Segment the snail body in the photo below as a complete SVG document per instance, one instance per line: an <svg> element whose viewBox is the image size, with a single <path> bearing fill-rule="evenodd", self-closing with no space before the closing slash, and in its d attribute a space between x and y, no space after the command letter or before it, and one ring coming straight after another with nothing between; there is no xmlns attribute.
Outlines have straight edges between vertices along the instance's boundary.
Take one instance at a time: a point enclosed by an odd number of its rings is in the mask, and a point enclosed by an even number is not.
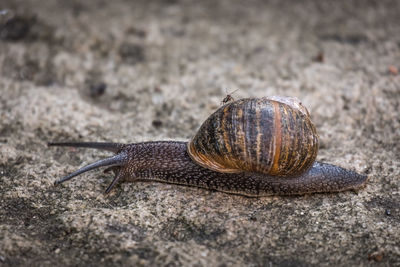
<svg viewBox="0 0 400 267"><path fill-rule="evenodd" d="M48 145L86 147L113 151L115 155L86 166L55 182L57 185L82 173L99 167L108 166L107 170L115 172L115 178L106 190L107 194L118 181L154 181L193 186L252 197L275 195L294 195L318 192L334 192L360 188L365 182L367 177L334 165L315 162L318 149L318 136L305 107L298 101L291 98L273 97L269 98L250 98L230 102L220 108L205 121L195 136L188 142L162 141L131 144L107 143L52 143Z"/></svg>

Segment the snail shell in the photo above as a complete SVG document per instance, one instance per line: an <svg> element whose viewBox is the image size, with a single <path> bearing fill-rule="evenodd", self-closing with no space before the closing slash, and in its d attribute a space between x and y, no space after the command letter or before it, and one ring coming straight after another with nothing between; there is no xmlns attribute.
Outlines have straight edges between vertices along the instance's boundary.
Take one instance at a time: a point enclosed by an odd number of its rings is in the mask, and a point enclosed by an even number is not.
<svg viewBox="0 0 400 267"><path fill-rule="evenodd" d="M293 176L303 173L311 167L315 160L318 150L318 135L307 110L300 102L293 98L272 97L268 98L250 98L228 103L220 108L204 122L197 133L188 144L188 152L191 158L201 166L218 172L233 173L246 171L263 173L274 176Z"/></svg>

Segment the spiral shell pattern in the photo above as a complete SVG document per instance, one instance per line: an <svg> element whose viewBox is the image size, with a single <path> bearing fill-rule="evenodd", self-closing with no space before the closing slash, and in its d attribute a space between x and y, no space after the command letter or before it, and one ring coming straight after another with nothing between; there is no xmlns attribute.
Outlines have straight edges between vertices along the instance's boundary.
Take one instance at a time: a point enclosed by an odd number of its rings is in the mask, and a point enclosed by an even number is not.
<svg viewBox="0 0 400 267"><path fill-rule="evenodd" d="M220 172L232 173L246 171L263 173L275 176L291 176L301 174L311 167L317 155L318 149L318 137L315 127L307 114L284 103L266 98L249 98L231 102L221 107L204 122L195 136L188 144L188 152L191 158L203 167Z"/></svg>

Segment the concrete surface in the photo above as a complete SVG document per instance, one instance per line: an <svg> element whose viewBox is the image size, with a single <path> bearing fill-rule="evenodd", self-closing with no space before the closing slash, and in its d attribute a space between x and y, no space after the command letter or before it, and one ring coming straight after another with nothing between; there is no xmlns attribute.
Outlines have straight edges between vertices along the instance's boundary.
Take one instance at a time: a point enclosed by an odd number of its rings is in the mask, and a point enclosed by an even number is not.
<svg viewBox="0 0 400 267"><path fill-rule="evenodd" d="M3 0L0 6L0 251L0 266L118 265L145 266L357 266L400 266L400 74L396 73L400 66L400 1L157 1L75 1ZM102 141L135 142L150 140L188 140L205 118L218 107L226 94L237 89L234 98L274 95L296 96L309 108L322 140L318 160L339 165L369 175L368 185L357 193L319 194L296 197L269 197L254 199L187 187L156 183L119 184L107 197L103 192L113 177L98 170L83 175L59 187L52 186L56 178L110 154L86 149L46 148L47 141Z"/></svg>

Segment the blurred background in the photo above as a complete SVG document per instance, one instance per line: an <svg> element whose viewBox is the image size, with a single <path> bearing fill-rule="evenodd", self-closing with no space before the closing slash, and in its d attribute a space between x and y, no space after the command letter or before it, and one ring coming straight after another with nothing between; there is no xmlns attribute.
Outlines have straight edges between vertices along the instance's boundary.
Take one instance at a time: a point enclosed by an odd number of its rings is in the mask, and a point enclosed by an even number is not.
<svg viewBox="0 0 400 267"><path fill-rule="evenodd" d="M321 1L313 0L291 1L201 1L179 0L151 1L93 1L1 0L0 8L0 264L7 266L33 263L37 265L119 264L124 265L256 266L367 265L377 261L389 266L400 264L399 231L400 222L399 189L400 165L400 1ZM308 108L320 136L320 151L317 159L370 175L368 185L358 193L320 194L301 197L282 197L251 199L187 187L153 183L121 184L107 197L102 194L111 178L98 170L55 189L52 181L68 172L107 155L103 152L78 149L48 149L45 144L50 141L110 141L127 143L154 140L188 140L228 94L235 99L276 95L295 96Z"/></svg>

